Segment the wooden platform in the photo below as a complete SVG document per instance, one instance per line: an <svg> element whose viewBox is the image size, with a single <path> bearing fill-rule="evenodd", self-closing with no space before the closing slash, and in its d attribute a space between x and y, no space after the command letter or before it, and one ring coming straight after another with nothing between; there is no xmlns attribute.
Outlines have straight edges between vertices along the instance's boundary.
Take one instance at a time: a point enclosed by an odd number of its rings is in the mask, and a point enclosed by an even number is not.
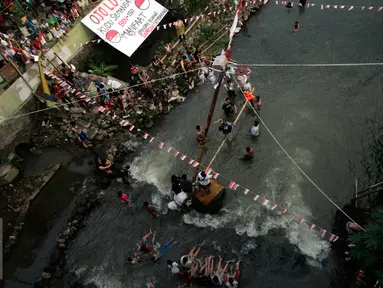
<svg viewBox="0 0 383 288"><path fill-rule="evenodd" d="M210 193L208 194L205 192L203 197L200 192L195 192L193 196L199 200L204 205L209 205L211 201L213 201L218 195L220 193L224 190L224 186L223 186L216 180L212 179L211 182L210 189Z"/></svg>

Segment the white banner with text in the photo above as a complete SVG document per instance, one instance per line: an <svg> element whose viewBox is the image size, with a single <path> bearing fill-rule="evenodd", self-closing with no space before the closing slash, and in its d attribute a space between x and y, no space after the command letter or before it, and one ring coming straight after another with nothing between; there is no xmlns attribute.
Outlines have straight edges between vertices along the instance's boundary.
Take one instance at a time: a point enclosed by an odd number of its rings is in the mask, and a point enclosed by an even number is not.
<svg viewBox="0 0 383 288"><path fill-rule="evenodd" d="M153 0L104 0L85 17L82 19L82 23L85 25L105 41L126 55L131 56L139 47L157 26L169 10Z"/></svg>

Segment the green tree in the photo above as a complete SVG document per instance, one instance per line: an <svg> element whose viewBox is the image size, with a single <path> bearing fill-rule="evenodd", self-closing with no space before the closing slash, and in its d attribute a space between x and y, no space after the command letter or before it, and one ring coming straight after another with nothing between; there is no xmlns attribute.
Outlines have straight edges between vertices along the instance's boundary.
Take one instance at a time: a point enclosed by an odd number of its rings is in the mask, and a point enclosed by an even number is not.
<svg viewBox="0 0 383 288"><path fill-rule="evenodd" d="M383 211L377 211L374 215L373 221L364 227L366 232L355 233L352 237L355 247L352 248L351 253L352 257L356 260L361 267L374 274L379 282L383 283L383 216Z"/></svg>
<svg viewBox="0 0 383 288"><path fill-rule="evenodd" d="M118 67L118 65L106 65L105 62L100 62L99 64L93 63L90 64L89 67L92 68L87 71L90 73L96 75L105 77L110 76L111 76L115 73L113 71L117 69Z"/></svg>

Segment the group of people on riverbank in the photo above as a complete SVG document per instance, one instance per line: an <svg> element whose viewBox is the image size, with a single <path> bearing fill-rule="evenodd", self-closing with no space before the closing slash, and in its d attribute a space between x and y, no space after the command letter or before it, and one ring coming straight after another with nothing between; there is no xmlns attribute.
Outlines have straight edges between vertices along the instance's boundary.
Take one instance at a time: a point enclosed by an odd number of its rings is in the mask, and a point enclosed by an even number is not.
<svg viewBox="0 0 383 288"><path fill-rule="evenodd" d="M87 0L70 0L47 7L45 11L41 11L46 16L35 19L30 19L26 16L22 17L21 21L22 27L13 31L8 31L7 34L0 33L0 50L1 54L5 55L7 60L13 62L24 69L30 63L35 61L40 52L45 53L48 49L48 43L62 39L65 40L67 36L67 32L71 29L72 25L86 10L92 6L92 3Z"/></svg>

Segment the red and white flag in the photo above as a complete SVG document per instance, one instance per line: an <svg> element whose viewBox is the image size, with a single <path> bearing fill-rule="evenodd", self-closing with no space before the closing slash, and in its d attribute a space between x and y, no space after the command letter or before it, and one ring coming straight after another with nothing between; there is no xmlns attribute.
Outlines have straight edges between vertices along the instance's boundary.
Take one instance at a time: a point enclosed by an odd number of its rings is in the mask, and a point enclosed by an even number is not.
<svg viewBox="0 0 383 288"><path fill-rule="evenodd" d="M340 5L340 8L343 9L346 7L344 5Z"/></svg>
<svg viewBox="0 0 383 288"><path fill-rule="evenodd" d="M324 7L329 8L330 8L330 5L327 5Z"/></svg>
<svg viewBox="0 0 383 288"><path fill-rule="evenodd" d="M244 194L247 195L249 191L249 189L245 188L244 189Z"/></svg>
<svg viewBox="0 0 383 288"><path fill-rule="evenodd" d="M259 196L260 195L254 194L253 196L253 200L256 201L258 200Z"/></svg>
<svg viewBox="0 0 383 288"><path fill-rule="evenodd" d="M300 217L297 222L299 224L300 224L305 220L301 217Z"/></svg>
<svg viewBox="0 0 383 288"><path fill-rule="evenodd" d="M160 26L157 26L157 32L160 28Z"/></svg>
<svg viewBox="0 0 383 288"><path fill-rule="evenodd" d="M169 146L166 150L167 154L168 153L170 152L172 148Z"/></svg>
<svg viewBox="0 0 383 288"><path fill-rule="evenodd" d="M165 143L161 142L158 144L158 148L161 148L159 149L163 148L164 144Z"/></svg>
<svg viewBox="0 0 383 288"><path fill-rule="evenodd" d="M114 120L117 116L115 113L111 118Z"/></svg>
<svg viewBox="0 0 383 288"><path fill-rule="evenodd" d="M324 237L327 231L325 229L321 228L320 229L320 234L322 238Z"/></svg>
<svg viewBox="0 0 383 288"><path fill-rule="evenodd" d="M313 230L316 225L314 224L308 224L308 228L311 230Z"/></svg>
<svg viewBox="0 0 383 288"><path fill-rule="evenodd" d="M375 7L371 6L367 8L369 9L370 10L371 10Z"/></svg>
<svg viewBox="0 0 383 288"><path fill-rule="evenodd" d="M213 179L217 179L219 175L219 174L220 173L214 172L212 177Z"/></svg>
<svg viewBox="0 0 383 288"><path fill-rule="evenodd" d="M127 119L123 125L124 127L129 125L130 124L129 121L128 122Z"/></svg>
<svg viewBox="0 0 383 288"><path fill-rule="evenodd" d="M377 11L380 12L383 8L383 7L379 7Z"/></svg>
<svg viewBox="0 0 383 288"><path fill-rule="evenodd" d="M335 236L333 240L332 241L332 242L336 242L339 238L337 235L333 235Z"/></svg>
<svg viewBox="0 0 383 288"><path fill-rule="evenodd" d="M165 30L167 26L167 24L164 24L163 27Z"/></svg>
<svg viewBox="0 0 383 288"><path fill-rule="evenodd" d="M335 237L335 235L331 233L330 234L327 239L328 241L332 242Z"/></svg>
<svg viewBox="0 0 383 288"><path fill-rule="evenodd" d="M206 175L208 175L212 172L212 168L206 168L205 171Z"/></svg>
<svg viewBox="0 0 383 288"><path fill-rule="evenodd" d="M366 9L365 8L365 6L362 6L362 10Z"/></svg>
<svg viewBox="0 0 383 288"><path fill-rule="evenodd" d="M353 6L352 5L349 9L349 11L353 9L355 7Z"/></svg>
<svg viewBox="0 0 383 288"><path fill-rule="evenodd" d="M290 216L290 220L293 220L295 218L296 214L294 213Z"/></svg>
<svg viewBox="0 0 383 288"><path fill-rule="evenodd" d="M235 183L235 184L232 189L235 190L239 187L239 184Z"/></svg>
<svg viewBox="0 0 383 288"><path fill-rule="evenodd" d="M185 160L186 156L187 155L183 155L179 158L182 160Z"/></svg>
<svg viewBox="0 0 383 288"><path fill-rule="evenodd" d="M268 200L265 198L264 198L261 203L262 203L262 205L266 206L269 202L269 200Z"/></svg>
<svg viewBox="0 0 383 288"><path fill-rule="evenodd" d="M275 203L271 205L270 208L272 210L274 210L278 205Z"/></svg>
<svg viewBox="0 0 383 288"><path fill-rule="evenodd" d="M338 7L337 5L333 5L333 6L336 10Z"/></svg>
<svg viewBox="0 0 383 288"><path fill-rule="evenodd" d="M135 127L136 126L132 125L129 127L129 131L132 131Z"/></svg>
<svg viewBox="0 0 383 288"><path fill-rule="evenodd" d="M191 164L189 165L193 164L194 160L192 159L191 158L188 162L188 164Z"/></svg>
<svg viewBox="0 0 383 288"><path fill-rule="evenodd" d="M149 134L148 133L144 133L143 138L146 139L148 138Z"/></svg>
<svg viewBox="0 0 383 288"><path fill-rule="evenodd" d="M281 208L281 216L284 216L287 211L287 209L283 208Z"/></svg>
<svg viewBox="0 0 383 288"><path fill-rule="evenodd" d="M199 163L195 161L192 165L193 167L197 167L199 164Z"/></svg>
<svg viewBox="0 0 383 288"><path fill-rule="evenodd" d="M154 139L154 137L151 137L149 141L150 142L152 142Z"/></svg>
<svg viewBox="0 0 383 288"><path fill-rule="evenodd" d="M233 188L236 183L232 181L231 180L228 186L229 189L233 189Z"/></svg>
<svg viewBox="0 0 383 288"><path fill-rule="evenodd" d="M181 152L178 151L176 151L173 153L174 157L178 157L176 156Z"/></svg>

